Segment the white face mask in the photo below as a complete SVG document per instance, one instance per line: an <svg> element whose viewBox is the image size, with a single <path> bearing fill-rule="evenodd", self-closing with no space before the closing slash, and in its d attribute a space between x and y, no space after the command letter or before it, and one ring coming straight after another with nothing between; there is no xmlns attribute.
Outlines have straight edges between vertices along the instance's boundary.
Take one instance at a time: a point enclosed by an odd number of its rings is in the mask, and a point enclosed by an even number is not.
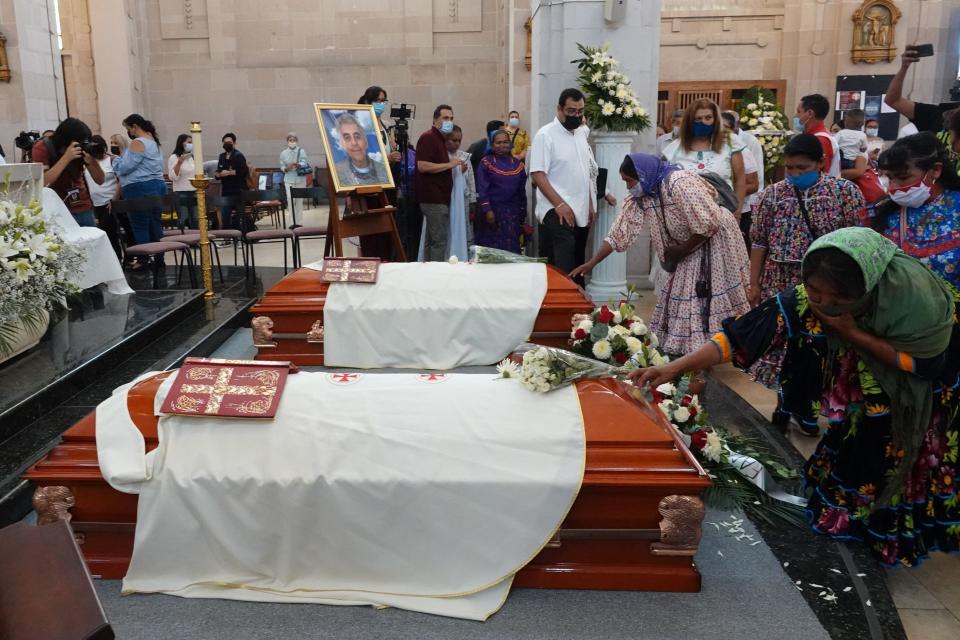
<svg viewBox="0 0 960 640"><path fill-rule="evenodd" d="M296 149L298 145L298 143L294 141L291 141L287 143L289 148L292 149Z"/></svg>
<svg viewBox="0 0 960 640"><path fill-rule="evenodd" d="M924 180L918 184L904 190L893 191L889 193L891 199L900 206L910 208L918 208L927 202L931 198L932 184L928 184Z"/></svg>
<svg viewBox="0 0 960 640"><path fill-rule="evenodd" d="M878 137L879 132L878 128L874 128L870 127L872 128L866 128L865 131L866 135L872 137Z"/></svg>
<svg viewBox="0 0 960 640"><path fill-rule="evenodd" d="M680 137L679 136L680 132L680 126L678 125L679 126L674 126L672 129L672 134L674 138Z"/></svg>

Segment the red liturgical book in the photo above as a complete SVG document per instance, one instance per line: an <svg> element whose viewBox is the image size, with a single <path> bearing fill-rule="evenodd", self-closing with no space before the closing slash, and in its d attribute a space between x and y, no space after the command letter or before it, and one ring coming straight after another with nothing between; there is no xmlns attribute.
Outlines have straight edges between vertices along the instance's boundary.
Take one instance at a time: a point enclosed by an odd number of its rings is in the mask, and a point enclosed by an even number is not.
<svg viewBox="0 0 960 640"><path fill-rule="evenodd" d="M380 258L324 258L321 279L325 282L343 282L371 284L376 283L380 262Z"/></svg>
<svg viewBox="0 0 960 640"><path fill-rule="evenodd" d="M280 362L187 358L178 373L161 409L161 413L192 416L211 416L235 418L274 418L287 376L290 372L290 363Z"/></svg>

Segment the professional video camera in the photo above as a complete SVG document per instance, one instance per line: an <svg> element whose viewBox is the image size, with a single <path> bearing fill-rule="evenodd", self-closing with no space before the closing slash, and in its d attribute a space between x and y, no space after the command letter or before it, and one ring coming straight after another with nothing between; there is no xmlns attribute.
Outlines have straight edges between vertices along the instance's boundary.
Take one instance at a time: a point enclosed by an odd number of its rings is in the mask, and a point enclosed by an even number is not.
<svg viewBox="0 0 960 640"><path fill-rule="evenodd" d="M40 135L39 131L21 131L19 135L14 140L16 147L24 151L28 151L32 149L36 141L40 139Z"/></svg>
<svg viewBox="0 0 960 640"><path fill-rule="evenodd" d="M395 141L401 154L405 156L409 145L409 119L415 118L416 108L414 104L401 103L391 105L390 116L394 121L394 131Z"/></svg>

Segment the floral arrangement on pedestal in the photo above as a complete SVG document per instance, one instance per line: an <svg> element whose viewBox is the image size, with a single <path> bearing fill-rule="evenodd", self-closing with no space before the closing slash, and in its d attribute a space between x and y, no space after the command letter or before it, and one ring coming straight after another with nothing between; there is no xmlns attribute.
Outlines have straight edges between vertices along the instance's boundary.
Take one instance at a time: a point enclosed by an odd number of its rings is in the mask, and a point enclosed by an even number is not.
<svg viewBox="0 0 960 640"><path fill-rule="evenodd" d="M25 332L39 339L46 327L50 312L65 309L67 296L77 291L68 276L81 268L81 253L64 245L58 234L48 227L38 203L32 202L25 206L17 203L5 189L0 195L0 291L4 292L0 302L0 360L14 354L15 346Z"/></svg>
<svg viewBox="0 0 960 640"><path fill-rule="evenodd" d="M786 141L786 133L790 131L790 125L781 105L777 104L771 91L760 87L752 87L744 94L739 112L741 128L752 132L757 138L763 149L765 160L765 175L768 179L772 178L773 173L782 160L783 151Z"/></svg>
<svg viewBox="0 0 960 640"><path fill-rule="evenodd" d="M578 67L579 73L577 81L585 95L585 115L592 128L610 131L643 131L650 127L651 123L649 113L640 103L630 84L630 80L618 69L619 63L609 55L609 46L594 47L578 44L577 46L583 57L572 61Z"/></svg>

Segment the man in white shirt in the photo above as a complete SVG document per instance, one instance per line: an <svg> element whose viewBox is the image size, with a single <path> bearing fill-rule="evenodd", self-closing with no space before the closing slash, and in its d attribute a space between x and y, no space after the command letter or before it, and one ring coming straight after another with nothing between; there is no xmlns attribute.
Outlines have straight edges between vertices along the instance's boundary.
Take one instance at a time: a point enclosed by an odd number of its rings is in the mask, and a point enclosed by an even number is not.
<svg viewBox="0 0 960 640"><path fill-rule="evenodd" d="M678 138L680 134L680 128L684 114L684 110L678 110L673 113L672 129L657 138L656 143L657 155L662 157L663 151L666 147L669 144Z"/></svg>
<svg viewBox="0 0 960 640"><path fill-rule="evenodd" d="M548 257L548 262L568 273L584 262L587 237L596 213L596 181L591 175L590 165L592 156L585 135L577 135L577 129L581 126L585 102L583 94L577 89L571 87L560 94L556 118L539 130L534 138L528 158L530 175L538 190L535 213L540 223L540 255Z"/></svg>
<svg viewBox="0 0 960 640"><path fill-rule="evenodd" d="M722 116L726 125L740 142L740 146L744 148L742 155L745 173L747 177L747 193L741 213L740 222L740 227L749 247L749 231L752 220L752 209L759 200L759 195L765 186L764 175L765 159L762 147L758 140L751 132L744 130L740 127L739 115L734 111L723 111Z"/></svg>

